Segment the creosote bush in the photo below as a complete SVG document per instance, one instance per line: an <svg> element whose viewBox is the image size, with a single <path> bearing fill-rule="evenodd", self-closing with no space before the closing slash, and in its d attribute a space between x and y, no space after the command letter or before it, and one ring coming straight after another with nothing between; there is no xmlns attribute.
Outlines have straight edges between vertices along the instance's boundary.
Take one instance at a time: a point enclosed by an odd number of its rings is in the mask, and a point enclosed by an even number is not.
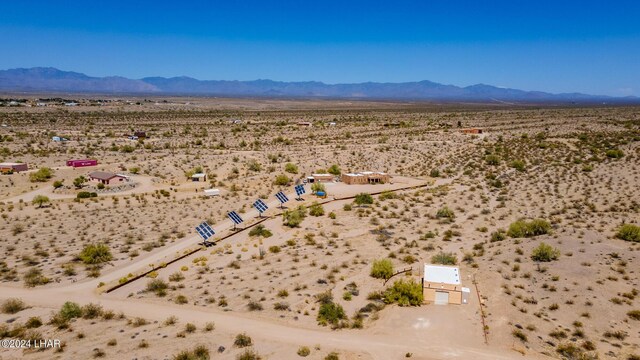
<svg viewBox="0 0 640 360"><path fill-rule="evenodd" d="M449 265L453 265L457 264L457 259L456 255L451 252L439 252L439 253L433 256L432 255L431 262L434 264Z"/></svg>
<svg viewBox="0 0 640 360"><path fill-rule="evenodd" d="M616 232L616 237L623 240L635 242L640 242L640 226L632 224L624 224L619 228L617 234Z"/></svg>
<svg viewBox="0 0 640 360"><path fill-rule="evenodd" d="M420 306L423 302L423 292L422 285L412 279L408 280L398 280L390 287L384 291L383 298L385 302L389 304L394 303L398 304L400 306Z"/></svg>
<svg viewBox="0 0 640 360"><path fill-rule="evenodd" d="M511 224L508 229L507 233L510 237L517 238L532 237L551 233L551 226L546 220L540 219L536 219L529 221L519 220Z"/></svg>
<svg viewBox="0 0 640 360"><path fill-rule="evenodd" d="M4 301L1 306L2 313L9 314L14 314L26 309L26 305L25 304L21 299L15 298L11 298Z"/></svg>
<svg viewBox="0 0 640 360"><path fill-rule="evenodd" d="M560 250L549 245L543 242L539 246L533 249L531 257L534 261L544 262L548 262L559 259L560 254Z"/></svg>
<svg viewBox="0 0 640 360"><path fill-rule="evenodd" d="M112 255L109 248L106 244L90 244L86 245L79 255L78 258L88 265L92 265L99 264L110 261L112 259Z"/></svg>
<svg viewBox="0 0 640 360"><path fill-rule="evenodd" d="M375 260L372 265L370 276L380 279L387 279L393 275L393 265L390 259L382 259L380 260Z"/></svg>

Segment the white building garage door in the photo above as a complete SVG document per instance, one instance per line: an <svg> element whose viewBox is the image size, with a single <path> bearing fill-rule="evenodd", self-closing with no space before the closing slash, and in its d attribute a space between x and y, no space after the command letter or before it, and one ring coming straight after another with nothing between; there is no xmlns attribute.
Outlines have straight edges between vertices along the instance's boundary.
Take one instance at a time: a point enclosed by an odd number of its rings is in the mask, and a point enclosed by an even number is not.
<svg viewBox="0 0 640 360"><path fill-rule="evenodd" d="M436 292L435 295L435 304L438 305L447 305L449 302L449 293L447 292Z"/></svg>

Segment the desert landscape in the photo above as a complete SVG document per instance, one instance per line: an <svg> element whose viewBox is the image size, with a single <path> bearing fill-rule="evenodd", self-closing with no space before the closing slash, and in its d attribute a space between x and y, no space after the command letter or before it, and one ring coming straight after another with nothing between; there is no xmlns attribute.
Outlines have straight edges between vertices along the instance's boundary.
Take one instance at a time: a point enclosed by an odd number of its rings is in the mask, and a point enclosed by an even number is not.
<svg viewBox="0 0 640 360"><path fill-rule="evenodd" d="M640 359L640 168L640 109L633 106L524 105L325 100L306 100L163 97L153 98L43 97L35 96L0 99L0 163L28 165L28 170L7 170L0 177L0 335L2 339L60 340L59 346L0 350L1 359L359 359ZM426 265L456 267L465 296L462 304L439 305L425 298ZM383 180L351 185L348 173L372 177L368 172L385 174ZM194 227L206 221L216 233L204 243ZM97 164L68 166L67 160L97 160ZM259 198L269 207L261 216L253 205ZM227 213L234 210L244 221L234 225ZM283 205L274 195L281 191L289 198ZM293 186L302 185L306 192L298 198ZM215 197L204 191L216 188Z"/></svg>

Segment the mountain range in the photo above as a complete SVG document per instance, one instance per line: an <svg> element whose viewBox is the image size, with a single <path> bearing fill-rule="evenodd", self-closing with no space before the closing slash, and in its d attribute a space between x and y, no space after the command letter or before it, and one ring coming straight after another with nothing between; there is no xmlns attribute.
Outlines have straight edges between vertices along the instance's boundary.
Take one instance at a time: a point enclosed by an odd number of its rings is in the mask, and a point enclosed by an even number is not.
<svg viewBox="0 0 640 360"><path fill-rule="evenodd" d="M296 82L285 82L269 80L237 81L215 80L200 80L188 77L150 77L139 79L131 79L119 76L93 77L81 73L61 70L49 67L36 67L0 70L0 91L9 92L46 93L67 93L163 95L219 96L238 97L279 97L324 98L378 99L446 101L497 102L640 102L640 98L634 97L621 98L577 93L567 93L555 94L537 91L528 91L478 84L465 87L446 85L425 80L416 82L390 83L367 82L363 83L328 84L316 81Z"/></svg>

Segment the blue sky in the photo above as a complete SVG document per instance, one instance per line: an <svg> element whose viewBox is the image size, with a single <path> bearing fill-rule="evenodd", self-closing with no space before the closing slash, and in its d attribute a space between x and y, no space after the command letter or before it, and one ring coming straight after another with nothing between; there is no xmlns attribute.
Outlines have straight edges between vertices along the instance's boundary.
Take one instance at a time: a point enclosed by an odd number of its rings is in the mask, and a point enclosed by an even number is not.
<svg viewBox="0 0 640 360"><path fill-rule="evenodd" d="M427 80L462 86L483 83L507 87L555 92L578 92L621 96L640 95L640 1L453 1L327 1L197 1L171 2L137 1L0 1L1 69L20 67L51 66L95 76L119 75L134 78L149 76L190 76L201 79L251 80L260 78L287 81L315 80L330 83L378 81L397 82Z"/></svg>

